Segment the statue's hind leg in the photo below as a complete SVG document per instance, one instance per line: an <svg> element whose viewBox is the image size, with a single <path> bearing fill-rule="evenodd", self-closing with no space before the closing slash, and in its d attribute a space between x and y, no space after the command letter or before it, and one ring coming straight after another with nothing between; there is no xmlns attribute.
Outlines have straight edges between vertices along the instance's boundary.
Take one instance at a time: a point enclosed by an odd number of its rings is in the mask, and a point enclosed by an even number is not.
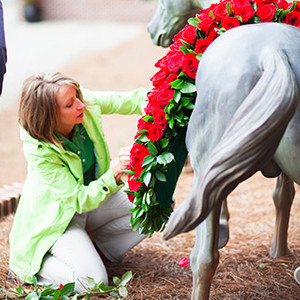
<svg viewBox="0 0 300 300"><path fill-rule="evenodd" d="M290 210L295 194L294 182L282 172L277 179L276 185L273 191L273 199L275 206L276 210L275 229L271 248L270 253L271 257L279 257L288 254L289 252L287 244L287 238L288 228L289 222Z"/></svg>
<svg viewBox="0 0 300 300"><path fill-rule="evenodd" d="M191 254L191 267L193 274L193 283L192 300L205 300L209 299L210 288L212 280L219 262L218 242L219 236L219 221L221 205L220 201L213 209L205 220L201 224L197 226L196 231L196 235L195 244Z"/></svg>

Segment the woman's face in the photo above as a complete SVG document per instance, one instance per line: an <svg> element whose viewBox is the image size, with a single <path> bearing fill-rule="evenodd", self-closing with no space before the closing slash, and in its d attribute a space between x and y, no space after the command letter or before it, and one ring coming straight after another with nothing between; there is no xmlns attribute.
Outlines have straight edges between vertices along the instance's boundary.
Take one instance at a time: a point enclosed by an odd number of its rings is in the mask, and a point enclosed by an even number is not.
<svg viewBox="0 0 300 300"><path fill-rule="evenodd" d="M57 131L63 135L68 138L69 135L72 131L75 124L82 123L84 114L84 109L85 105L76 97L76 91L74 87L67 85L63 85L58 89L57 96L57 106L58 120Z"/></svg>

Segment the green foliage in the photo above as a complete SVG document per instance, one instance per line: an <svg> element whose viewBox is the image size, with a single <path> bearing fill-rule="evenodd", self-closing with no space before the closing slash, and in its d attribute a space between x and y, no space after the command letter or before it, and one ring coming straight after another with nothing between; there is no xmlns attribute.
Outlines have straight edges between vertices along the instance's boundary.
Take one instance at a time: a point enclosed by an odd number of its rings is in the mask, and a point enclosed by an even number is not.
<svg viewBox="0 0 300 300"><path fill-rule="evenodd" d="M113 277L113 282L116 286L105 286L103 281L96 283L93 278L88 277L89 292L82 294L76 293L74 290L75 286L74 282L66 284L60 287L58 284L43 285L40 289L37 285L36 277L33 278L33 282L34 290L28 290L21 286L14 289L8 291L0 287L0 299L16 299L37 300L67 300L86 299L90 299L90 295L109 295L109 296L117 299L124 298L128 297L128 292L126 286L127 283L131 280L133 275L131 271L127 271L120 279L117 277Z"/></svg>

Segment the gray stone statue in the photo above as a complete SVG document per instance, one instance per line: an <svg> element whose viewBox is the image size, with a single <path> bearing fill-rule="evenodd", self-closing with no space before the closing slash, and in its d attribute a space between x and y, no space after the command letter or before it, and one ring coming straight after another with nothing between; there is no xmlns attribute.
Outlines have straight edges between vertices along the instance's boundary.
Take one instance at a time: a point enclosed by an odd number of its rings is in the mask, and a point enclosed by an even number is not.
<svg viewBox="0 0 300 300"><path fill-rule="evenodd" d="M221 207L226 203L226 198L237 185L260 170L265 177L277 177L277 181L273 194L273 198L276 210L275 230L270 254L273 258L288 254L287 237L290 209L295 194L294 183L300 184L300 109L299 105L300 71L300 29L288 25L276 23L264 23L266 24L246 25L230 30L214 41L201 58L196 79L197 93L196 105L189 122L186 141L194 171L193 186L189 196L172 214L164 233L164 238L169 239L178 234L196 228L196 236L195 245L191 255L191 266L193 273L193 286L192 299L209 299L210 286L219 260L218 247L226 244L227 240L221 245L219 240ZM176 1L161 0L156 14L148 28L154 43L167 47L171 42L173 37L186 23L186 19L195 13L194 8L210 6L210 2L176 0ZM223 209L223 220L229 219L225 204L225 215ZM157 18L161 14L161 21Z"/></svg>

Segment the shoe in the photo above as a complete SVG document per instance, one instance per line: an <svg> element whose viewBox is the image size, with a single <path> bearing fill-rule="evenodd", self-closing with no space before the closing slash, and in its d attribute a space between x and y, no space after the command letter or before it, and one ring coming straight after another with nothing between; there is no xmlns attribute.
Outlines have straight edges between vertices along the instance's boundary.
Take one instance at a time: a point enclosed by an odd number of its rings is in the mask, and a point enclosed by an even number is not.
<svg viewBox="0 0 300 300"><path fill-rule="evenodd" d="M294 273L294 277L298 284L300 285L300 267L299 267L295 269Z"/></svg>

